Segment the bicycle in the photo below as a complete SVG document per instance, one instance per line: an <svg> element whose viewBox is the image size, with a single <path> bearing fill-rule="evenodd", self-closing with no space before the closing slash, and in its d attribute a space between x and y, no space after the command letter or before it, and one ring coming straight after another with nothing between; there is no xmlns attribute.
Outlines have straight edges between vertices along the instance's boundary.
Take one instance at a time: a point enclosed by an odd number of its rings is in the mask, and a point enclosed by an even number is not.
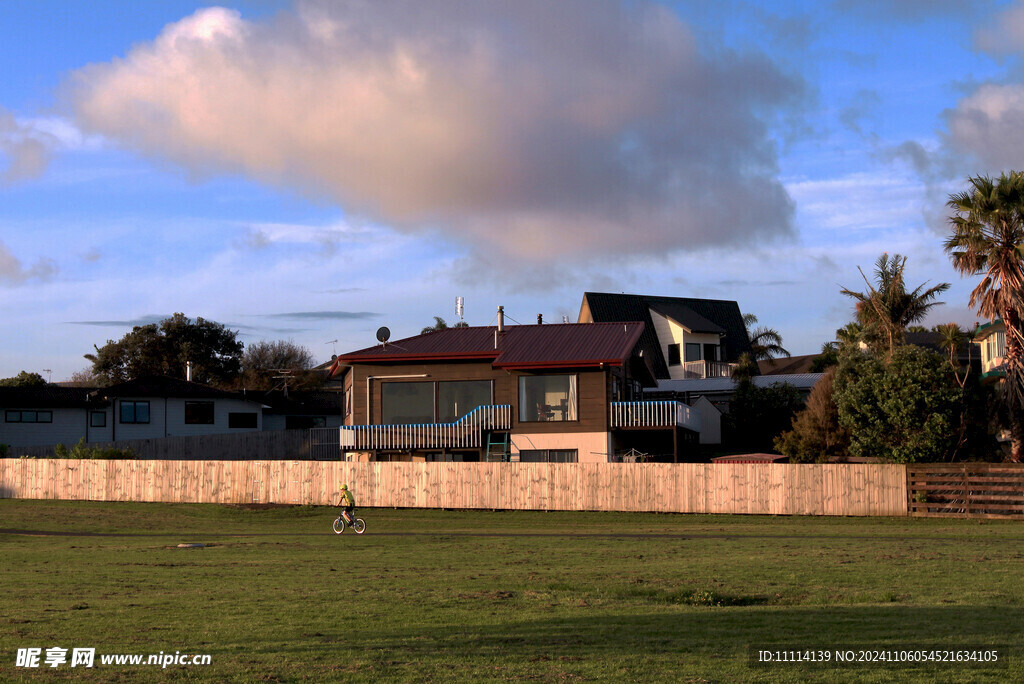
<svg viewBox="0 0 1024 684"><path fill-rule="evenodd" d="M333 529L336 534L342 534L345 530L347 526L351 527L356 534L363 534L365 531L365 522L360 518L353 518L352 522L350 523L346 521L343 514L339 514L333 524Z"/></svg>

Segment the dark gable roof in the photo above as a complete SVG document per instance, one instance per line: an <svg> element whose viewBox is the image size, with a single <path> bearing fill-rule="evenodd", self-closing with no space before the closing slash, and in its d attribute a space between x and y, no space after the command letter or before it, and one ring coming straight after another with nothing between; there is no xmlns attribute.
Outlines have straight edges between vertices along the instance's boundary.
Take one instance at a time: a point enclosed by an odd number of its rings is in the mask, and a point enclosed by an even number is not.
<svg viewBox="0 0 1024 684"><path fill-rule="evenodd" d="M686 320L690 321L695 327L704 327L698 321L703 320L724 330L727 361L735 362L742 353L752 351L737 301L733 301L623 294L586 292L584 297L594 322L615 321L640 321L646 325L640 341L645 356L649 358L656 377L669 378L669 372L650 315L652 308L693 330Z"/></svg>
<svg viewBox="0 0 1024 684"><path fill-rule="evenodd" d="M202 399L230 398L241 399L246 398L238 394L217 389L201 384L164 376L146 376L131 381L93 390L92 396L110 398L119 397L156 397Z"/></svg>
<svg viewBox="0 0 1024 684"><path fill-rule="evenodd" d="M478 360L491 362L494 367L517 369L621 365L628 361L644 329L642 323L616 323L529 325L508 326L498 337L498 345L495 349L495 327L450 328L416 336L352 352L338 357L342 363L353 363Z"/></svg>
<svg viewBox="0 0 1024 684"><path fill-rule="evenodd" d="M65 387L53 385L30 387L0 387L0 407L29 409L40 408L85 408L102 405L103 402L91 401L89 395L93 388Z"/></svg>
<svg viewBox="0 0 1024 684"><path fill-rule="evenodd" d="M659 313L673 320L694 333L726 334L726 329L708 320L688 307L677 303L656 302L651 304L650 308Z"/></svg>

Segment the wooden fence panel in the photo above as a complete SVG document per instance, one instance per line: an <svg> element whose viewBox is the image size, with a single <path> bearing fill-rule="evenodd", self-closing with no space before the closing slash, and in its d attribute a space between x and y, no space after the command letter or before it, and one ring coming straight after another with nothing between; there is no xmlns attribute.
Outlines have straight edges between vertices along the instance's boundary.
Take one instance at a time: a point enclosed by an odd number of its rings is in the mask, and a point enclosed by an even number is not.
<svg viewBox="0 0 1024 684"><path fill-rule="evenodd" d="M104 460L0 459L0 498L14 498L231 503L335 504L341 483L347 482L362 506L434 508L637 511L795 515L907 515L908 508L916 514L951 514L941 507L954 500L958 513L1024 513L1024 468L988 467L984 499L961 502L965 470L948 468L925 472L918 467L866 464L608 464L333 462L300 460ZM922 490L932 497L927 506L915 505L914 493ZM981 487L971 479L972 493Z"/></svg>
<svg viewBox="0 0 1024 684"><path fill-rule="evenodd" d="M966 463L962 464L935 464L906 466L907 483L906 487L907 505L911 515L917 516L936 517L1024 518L1024 464L1009 464Z"/></svg>

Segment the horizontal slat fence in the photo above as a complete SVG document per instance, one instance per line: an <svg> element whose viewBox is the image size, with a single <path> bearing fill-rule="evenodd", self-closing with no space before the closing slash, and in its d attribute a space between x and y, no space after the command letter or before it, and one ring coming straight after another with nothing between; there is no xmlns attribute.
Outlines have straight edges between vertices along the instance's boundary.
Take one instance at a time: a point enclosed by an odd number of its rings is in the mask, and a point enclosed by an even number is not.
<svg viewBox="0 0 1024 684"><path fill-rule="evenodd" d="M697 513L866 516L907 516L906 476L904 466L869 464L688 464L437 463L296 461L209 461L0 459L0 498L229 503L279 503L334 504L339 486L347 482L356 494L359 506L414 508L629 511Z"/></svg>
<svg viewBox="0 0 1024 684"><path fill-rule="evenodd" d="M218 434L194 436L174 436L162 438L87 443L86 447L129 449L140 459L195 460L247 460L302 459L310 457L309 430L300 429L247 432L235 434ZM55 456L55 447L51 446L11 447L9 451L11 456L27 456L33 458L51 458ZM66 444L69 449L75 445Z"/></svg>
<svg viewBox="0 0 1024 684"><path fill-rule="evenodd" d="M1024 464L1011 464L965 463L950 464L907 465L907 478L908 509L912 515L934 517L1024 518Z"/></svg>

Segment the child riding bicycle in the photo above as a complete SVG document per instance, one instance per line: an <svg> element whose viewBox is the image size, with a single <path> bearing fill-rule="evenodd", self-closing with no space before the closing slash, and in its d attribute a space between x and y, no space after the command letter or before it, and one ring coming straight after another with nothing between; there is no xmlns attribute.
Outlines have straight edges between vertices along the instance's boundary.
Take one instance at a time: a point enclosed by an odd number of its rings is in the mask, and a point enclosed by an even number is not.
<svg viewBox="0 0 1024 684"><path fill-rule="evenodd" d="M340 507L344 505L344 509L342 513L346 523L351 524L354 519L354 512L355 500L353 495L348 488L347 484L343 484L339 493L339 499L336 505Z"/></svg>

